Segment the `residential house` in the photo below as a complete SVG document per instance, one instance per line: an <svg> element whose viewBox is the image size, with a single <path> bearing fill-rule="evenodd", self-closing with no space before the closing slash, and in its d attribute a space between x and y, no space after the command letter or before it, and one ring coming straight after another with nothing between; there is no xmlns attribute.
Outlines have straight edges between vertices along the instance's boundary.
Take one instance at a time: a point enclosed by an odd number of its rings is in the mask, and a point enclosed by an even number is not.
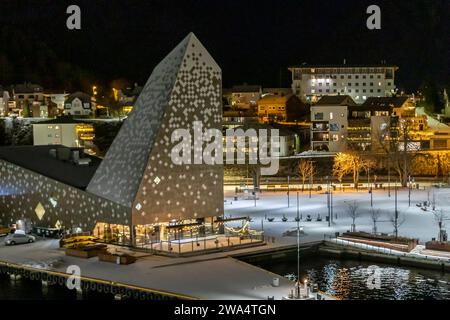
<svg viewBox="0 0 450 320"><path fill-rule="evenodd" d="M90 95L82 92L76 92L70 95L69 95L64 105L64 115L87 116L93 115L95 110L95 106Z"/></svg>
<svg viewBox="0 0 450 320"><path fill-rule="evenodd" d="M260 85L252 85L242 84L244 85L234 86L231 88L230 103L233 108L238 109L252 109L256 110L258 100L261 98L262 93L262 89Z"/></svg>
<svg viewBox="0 0 450 320"><path fill-rule="evenodd" d="M27 117L33 116L34 117L41 117L41 112L45 112L44 108L40 108L44 103L44 96L43 87L39 85L30 83L25 83L23 84L19 84L12 87L13 99L15 103L14 109L10 110L10 113Z"/></svg>
<svg viewBox="0 0 450 320"><path fill-rule="evenodd" d="M319 151L339 152L347 150L347 138L348 116L348 108L357 104L348 96L339 96L323 96L316 104L311 106L311 149Z"/></svg>
<svg viewBox="0 0 450 320"><path fill-rule="evenodd" d="M94 148L93 142L94 136L94 129L92 124L71 118L73 116L59 116L54 119L33 123L33 140L34 145L61 145L69 147L80 147L91 150Z"/></svg>
<svg viewBox="0 0 450 320"><path fill-rule="evenodd" d="M267 94L258 101L258 118L261 123L274 122L300 122L305 121L308 117L309 109L307 105L300 100L297 96L292 94L284 95L277 95Z"/></svg>

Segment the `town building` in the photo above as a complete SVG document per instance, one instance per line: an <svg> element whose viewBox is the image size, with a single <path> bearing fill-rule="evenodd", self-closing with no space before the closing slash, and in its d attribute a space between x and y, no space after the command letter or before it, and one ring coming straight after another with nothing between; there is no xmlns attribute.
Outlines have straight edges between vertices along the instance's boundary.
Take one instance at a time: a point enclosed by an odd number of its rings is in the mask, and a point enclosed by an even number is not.
<svg viewBox="0 0 450 320"><path fill-rule="evenodd" d="M50 102L55 104L58 111L58 114L62 114L64 113L64 109L65 103L69 94L64 92L63 93L59 92L51 92L47 91L44 93L44 97L46 101L46 102Z"/></svg>
<svg viewBox="0 0 450 320"><path fill-rule="evenodd" d="M14 100L14 104L12 109L10 105L9 112L12 116L13 115L28 117L41 117L42 113L48 113L47 108L41 107L44 103L44 96L43 87L39 85L30 83L26 83L22 84L19 84L12 87L12 99Z"/></svg>
<svg viewBox="0 0 450 320"><path fill-rule="evenodd" d="M3 117L8 115L9 111L8 107L10 98L9 92L6 90L1 86L0 87L0 117Z"/></svg>
<svg viewBox="0 0 450 320"><path fill-rule="evenodd" d="M395 73L398 69L398 66L384 64L372 65L314 65L302 64L304 65L288 67L292 74L292 92L305 101L314 102L324 95L349 95L356 103L361 104L369 97L383 97L390 96L396 91L395 82Z"/></svg>
<svg viewBox="0 0 450 320"><path fill-rule="evenodd" d="M250 130L255 132L257 136L245 136L245 145L240 149L238 149L238 145L234 143L230 150L228 149L226 137L223 137L223 144L224 160L227 152L231 152L236 155L238 151L245 156L248 160L250 150L253 154L259 154L259 146L260 148L259 138L260 130L264 130L269 138L271 135L272 130L278 130L279 142L279 148L277 148L278 157L288 157L300 152L300 136L285 126L274 124L266 124L254 122L248 122L243 125L232 128L236 131L241 130L245 134L249 134ZM268 151L272 150L270 143L270 138L269 139L267 149ZM253 145L255 149L251 150L251 145Z"/></svg>
<svg viewBox="0 0 450 320"><path fill-rule="evenodd" d="M257 123L258 119L257 115L251 110L235 110L230 107L225 107L224 105L223 110L223 129L231 129L237 127L242 126L248 123Z"/></svg>
<svg viewBox="0 0 450 320"><path fill-rule="evenodd" d="M92 124L74 119L70 116L62 116L50 120L33 123L33 145L60 145L72 148L84 148L89 152L93 152L94 146L93 141L95 136Z"/></svg>
<svg viewBox="0 0 450 320"><path fill-rule="evenodd" d="M353 106L349 107L348 140L349 149L361 151L371 151L375 152L386 151L389 147L389 139L399 136L399 125L405 121L408 123L408 135L413 136L416 131L420 131L427 130L427 120L426 116L417 116L415 112L415 103L407 96L398 96L394 97L370 97L361 105Z"/></svg>
<svg viewBox="0 0 450 320"><path fill-rule="evenodd" d="M233 108L238 109L251 109L256 110L258 100L261 98L262 92L262 87L259 85L254 85L242 84L244 85L234 86L229 90L230 104Z"/></svg>
<svg viewBox="0 0 450 320"><path fill-rule="evenodd" d="M91 96L85 93L81 92L76 92L69 95L64 103L64 115L86 116L90 116L94 114L95 109L95 105L93 101Z"/></svg>
<svg viewBox="0 0 450 320"><path fill-rule="evenodd" d="M267 94L258 101L258 118L261 123L274 122L300 122L305 121L308 117L309 109L307 105L300 100L297 96L292 94L284 95Z"/></svg>
<svg viewBox="0 0 450 320"><path fill-rule="evenodd" d="M121 109L124 114L128 114L133 108L134 104L135 104L137 99L143 88L135 83L134 86L135 87L118 90L117 99L117 100L121 107Z"/></svg>
<svg viewBox="0 0 450 320"><path fill-rule="evenodd" d="M335 152L341 152L347 150L347 138L348 116L348 108L357 104L348 96L336 95L338 96L323 96L316 104L311 106L311 150Z"/></svg>

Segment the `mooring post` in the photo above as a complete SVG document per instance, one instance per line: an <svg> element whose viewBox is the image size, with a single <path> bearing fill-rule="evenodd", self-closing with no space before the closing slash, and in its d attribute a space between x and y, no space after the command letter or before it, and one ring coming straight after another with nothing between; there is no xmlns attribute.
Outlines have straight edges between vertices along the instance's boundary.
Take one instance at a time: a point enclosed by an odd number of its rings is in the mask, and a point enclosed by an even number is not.
<svg viewBox="0 0 450 320"><path fill-rule="evenodd" d="M41 283L41 287L42 293L43 295L47 295L48 293L48 285L49 287L48 281L46 281L42 280Z"/></svg>
<svg viewBox="0 0 450 320"><path fill-rule="evenodd" d="M83 300L83 292L82 288L76 288L76 300Z"/></svg>
<svg viewBox="0 0 450 320"><path fill-rule="evenodd" d="M10 274L10 279L13 281L17 281L21 279L21 275L19 274Z"/></svg>

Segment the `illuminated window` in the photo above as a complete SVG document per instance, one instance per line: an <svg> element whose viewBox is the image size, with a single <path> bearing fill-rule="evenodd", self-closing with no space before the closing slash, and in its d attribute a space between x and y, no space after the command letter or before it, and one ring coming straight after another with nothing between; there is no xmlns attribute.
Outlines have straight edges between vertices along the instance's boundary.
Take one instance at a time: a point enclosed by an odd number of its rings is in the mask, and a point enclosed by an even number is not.
<svg viewBox="0 0 450 320"><path fill-rule="evenodd" d="M333 112L330 112L329 117L331 119L333 119Z"/></svg>
<svg viewBox="0 0 450 320"><path fill-rule="evenodd" d="M332 141L339 141L339 135L337 134L333 134L332 137Z"/></svg>

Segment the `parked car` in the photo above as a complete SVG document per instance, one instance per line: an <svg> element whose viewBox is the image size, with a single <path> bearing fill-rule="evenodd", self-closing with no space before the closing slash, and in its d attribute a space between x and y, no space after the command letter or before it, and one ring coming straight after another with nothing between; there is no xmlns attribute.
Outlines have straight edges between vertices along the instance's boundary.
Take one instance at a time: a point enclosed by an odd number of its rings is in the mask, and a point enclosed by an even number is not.
<svg viewBox="0 0 450 320"><path fill-rule="evenodd" d="M20 233L9 234L5 239L5 244L8 245L13 245L17 244L30 243L35 242L36 238L33 236Z"/></svg>
<svg viewBox="0 0 450 320"><path fill-rule="evenodd" d="M0 236L7 235L11 233L12 231L13 230L9 227L0 226Z"/></svg>

